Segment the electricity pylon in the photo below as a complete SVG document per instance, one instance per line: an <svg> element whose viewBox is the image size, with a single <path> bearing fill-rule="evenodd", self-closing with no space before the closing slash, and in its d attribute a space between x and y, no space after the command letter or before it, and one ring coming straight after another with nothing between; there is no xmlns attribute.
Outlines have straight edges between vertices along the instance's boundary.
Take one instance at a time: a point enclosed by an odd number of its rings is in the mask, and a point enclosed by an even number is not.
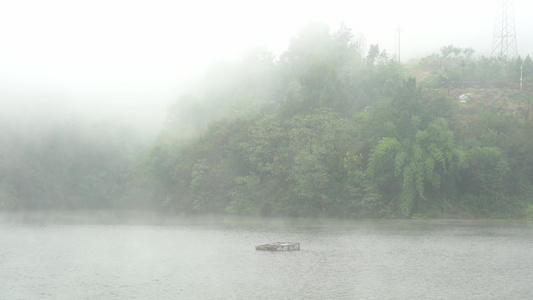
<svg viewBox="0 0 533 300"><path fill-rule="evenodd" d="M367 43L364 35L362 34L364 33L359 32L356 36L356 46L358 51L361 58L365 58L367 54Z"/></svg>
<svg viewBox="0 0 533 300"><path fill-rule="evenodd" d="M515 27L514 14L512 4L512 0L501 0L500 3L499 13L497 15L494 30L492 52L492 56L503 58L513 58L518 56L517 45L517 41Z"/></svg>

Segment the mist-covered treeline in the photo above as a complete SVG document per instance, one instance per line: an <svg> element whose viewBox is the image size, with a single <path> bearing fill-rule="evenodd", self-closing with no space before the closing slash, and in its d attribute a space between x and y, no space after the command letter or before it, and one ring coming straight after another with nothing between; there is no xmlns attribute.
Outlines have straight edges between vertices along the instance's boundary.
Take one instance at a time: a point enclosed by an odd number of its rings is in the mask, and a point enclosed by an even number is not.
<svg viewBox="0 0 533 300"><path fill-rule="evenodd" d="M515 59L509 59L505 57L474 57L475 50L471 48L462 48L451 45L441 47L439 52L428 56L421 59L417 66L420 71L432 74L423 80L422 85L426 87L469 88L469 87L488 88L494 87L499 88L512 88L519 89L520 77L526 78L525 82L529 82L533 73L533 62L528 54L523 60L520 56Z"/></svg>
<svg viewBox="0 0 533 300"><path fill-rule="evenodd" d="M85 209L114 208L123 206L122 201L127 189L132 167L140 152L142 142L128 128L107 124L94 124L78 121L63 121L44 124L37 123L23 124L19 123L15 128L6 123L0 124L0 208L5 209Z"/></svg>
<svg viewBox="0 0 533 300"><path fill-rule="evenodd" d="M304 27L290 42L288 49L278 58L263 48L252 49L237 61L216 64L169 108L165 129L144 153L136 156L125 134L114 135L101 130L102 136L85 135L74 127L62 127L30 142L8 132L1 137L0 175L1 181L0 197L3 208L77 208L116 207L161 209L182 213L221 213L268 216L301 216L395 218L455 216L466 217L524 217L533 204L528 196L533 186L533 123L528 121L529 101L528 87L521 92L517 84L517 66L523 67L524 82L531 77L531 59L519 60L475 58L473 49L448 46L416 63L402 64L373 44L367 53L360 53L361 46L355 43L350 29L343 26L334 31L319 22ZM458 103L457 93L471 95L467 103ZM423 79L418 85L412 74Z"/></svg>
<svg viewBox="0 0 533 300"><path fill-rule="evenodd" d="M182 212L296 216L374 217L450 216L515 217L524 216L531 202L528 198L532 179L528 129L531 125L524 110L528 93L519 93L516 68L522 66L522 60L475 58L473 49L444 46L439 54L433 54L406 68L374 44L366 54L358 52L359 46L353 41L350 29L342 27L332 32L323 24L311 24L300 31L291 41L288 50L277 59L260 48L251 51L241 61L215 67L207 72L200 93L185 96L170 109L168 126L138 168L143 177L135 186L147 194L140 194L142 199L149 199L155 205ZM474 88L494 88L472 98L477 101L460 104L456 97L449 96L449 90L468 92ZM422 74L423 80L419 87L408 71ZM191 133L203 133L195 139ZM527 57L523 65L532 64Z"/></svg>

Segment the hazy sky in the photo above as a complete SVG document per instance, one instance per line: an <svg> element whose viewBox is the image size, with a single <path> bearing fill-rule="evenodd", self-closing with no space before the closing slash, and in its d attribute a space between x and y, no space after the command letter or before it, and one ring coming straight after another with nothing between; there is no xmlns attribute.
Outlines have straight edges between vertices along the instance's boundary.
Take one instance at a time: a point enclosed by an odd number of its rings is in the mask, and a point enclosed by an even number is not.
<svg viewBox="0 0 533 300"><path fill-rule="evenodd" d="M335 30L342 21L356 33L363 32L368 44L378 44L392 54L396 52L396 27L401 25L401 60L428 55L447 44L474 48L477 54L490 55L494 25L499 1L467 1L463 0L431 1L406 0L402 1L345 1L339 0L317 1L289 1L285 0L257 1L234 0L218 1L169 1L93 0L89 1L61 0L13 0L0 3L0 92L3 98L17 99L16 95L27 94L38 99L41 93L71 101L69 107L81 113L100 114L127 119L131 122L158 124L164 120L167 105L179 95L180 83L191 74L199 74L210 61L239 57L247 48L260 44L265 46L277 55L287 48L290 37L295 35L301 26L316 20L322 21ZM514 0L514 12L519 52L522 56L533 53L533 22L530 17L533 4L530 0ZM0 99L3 106L9 99Z"/></svg>

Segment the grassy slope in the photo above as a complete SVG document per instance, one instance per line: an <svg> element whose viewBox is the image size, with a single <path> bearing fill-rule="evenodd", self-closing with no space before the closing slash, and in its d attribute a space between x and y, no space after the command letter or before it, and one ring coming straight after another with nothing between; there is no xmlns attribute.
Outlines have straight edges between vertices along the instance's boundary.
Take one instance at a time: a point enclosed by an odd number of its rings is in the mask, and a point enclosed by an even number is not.
<svg viewBox="0 0 533 300"><path fill-rule="evenodd" d="M515 114L518 118L523 119L528 115L527 91L521 92L518 83L503 88L497 88L493 87L487 88L470 88L452 87L449 91L449 96L455 99L459 102L459 97L463 94L467 94L470 100L466 103L461 103L460 115L469 115L474 118L481 107L503 113ZM430 72L418 67L417 61L403 65L406 71L411 76L415 77L417 82L421 82L425 79L431 76ZM423 92L448 96L448 88L427 89Z"/></svg>
<svg viewBox="0 0 533 300"><path fill-rule="evenodd" d="M457 118L459 126L469 126L479 118L479 114L482 109L486 109L501 113L514 115L521 120L525 120L529 116L530 106L533 106L533 101L529 105L527 101L533 98L533 91L521 91L519 84L513 84L509 87L501 88L489 87L491 88L451 88L448 92L448 88L428 88L423 90L424 93L435 95L449 96L457 100L459 107ZM421 82L425 79L431 76L430 72L419 68L417 62L404 64L405 71L411 76L415 78L417 82ZM459 103L459 97L464 94L468 95L469 99L466 103ZM528 209L527 218L533 218L533 204L530 204ZM455 217L463 218L460 215Z"/></svg>

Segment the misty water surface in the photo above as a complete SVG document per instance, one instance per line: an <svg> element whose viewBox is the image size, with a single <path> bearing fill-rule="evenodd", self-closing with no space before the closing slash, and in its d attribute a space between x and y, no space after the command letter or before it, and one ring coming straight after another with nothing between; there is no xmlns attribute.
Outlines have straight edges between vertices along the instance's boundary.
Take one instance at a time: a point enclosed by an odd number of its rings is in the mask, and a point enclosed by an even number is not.
<svg viewBox="0 0 533 300"><path fill-rule="evenodd" d="M293 299L529 299L533 296L531 268L533 264L533 227L528 222L474 221L368 221L280 220L213 218L175 218L151 216L139 219L123 214L94 215L73 217L57 215L23 217L4 214L0 230L0 273L2 284L0 299L274 299L282 297ZM300 241L302 251L276 253L255 251L253 246L272 241Z"/></svg>

